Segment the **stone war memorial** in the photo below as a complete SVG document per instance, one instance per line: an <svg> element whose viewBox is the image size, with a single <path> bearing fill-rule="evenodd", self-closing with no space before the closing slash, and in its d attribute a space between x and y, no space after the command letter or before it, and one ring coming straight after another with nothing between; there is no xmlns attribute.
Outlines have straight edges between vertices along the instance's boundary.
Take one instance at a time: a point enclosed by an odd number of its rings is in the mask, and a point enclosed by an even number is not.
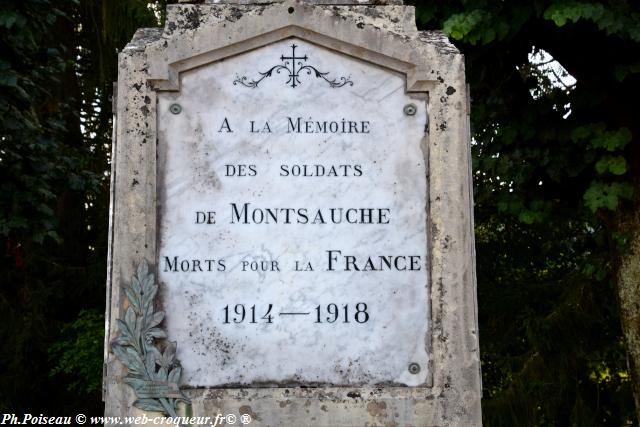
<svg viewBox="0 0 640 427"><path fill-rule="evenodd" d="M416 31L414 9L398 0L376 1L241 1L185 2L168 6L165 28L140 29L120 55L115 107L104 387L106 416L211 417L219 425L286 426L481 426L481 387L476 305L468 91L465 83L464 58L441 32Z"/></svg>

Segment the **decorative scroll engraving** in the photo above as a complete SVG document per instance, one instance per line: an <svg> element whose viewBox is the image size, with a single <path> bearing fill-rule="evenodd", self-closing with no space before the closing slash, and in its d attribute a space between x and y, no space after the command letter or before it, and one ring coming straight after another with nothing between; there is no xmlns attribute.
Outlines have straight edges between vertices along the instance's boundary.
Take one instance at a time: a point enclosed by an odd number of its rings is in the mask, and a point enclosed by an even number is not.
<svg viewBox="0 0 640 427"><path fill-rule="evenodd" d="M256 88L263 79L271 77L274 72L279 75L282 70L288 72L288 80L286 84L294 88L302 84L300 80L300 73L306 72L307 75L315 75L316 78L320 78L327 82L333 88L343 87L348 84L352 87L354 83L350 80L350 77L342 77L330 79L327 76L330 72L322 72L313 66L305 64L308 59L307 55L301 56L296 56L296 49L297 45L292 44L292 52L291 56L287 56L281 55L281 60L285 65L279 64L274 66L265 72L258 72L262 76L256 80L254 79L249 81L247 77L240 77L239 75L233 83L235 85L240 84L247 87Z"/></svg>
<svg viewBox="0 0 640 427"><path fill-rule="evenodd" d="M166 333L159 326L165 315L163 311L154 312L154 300L159 288L154 282L154 274L149 272L147 262L143 260L139 265L130 285L124 285L124 291L129 302L124 320L117 319L118 329L121 335L112 341L111 347L115 355L129 370L123 381L132 387L138 399L132 405L143 410L160 412L175 418L178 401L190 403L188 398L180 391L178 384L182 371L180 364L175 358L176 342L167 342L162 352L154 344L155 340L167 338Z"/></svg>

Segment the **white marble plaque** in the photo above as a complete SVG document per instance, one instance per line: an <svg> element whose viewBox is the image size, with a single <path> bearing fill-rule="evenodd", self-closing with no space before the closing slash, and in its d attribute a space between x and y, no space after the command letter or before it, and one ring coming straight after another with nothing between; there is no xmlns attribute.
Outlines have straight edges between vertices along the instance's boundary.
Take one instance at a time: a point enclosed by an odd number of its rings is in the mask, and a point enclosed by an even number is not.
<svg viewBox="0 0 640 427"><path fill-rule="evenodd" d="M169 339L178 342L178 357L184 368L183 381L186 386L265 385L319 384L352 385L393 384L415 386L425 383L428 375L428 293L425 141L426 101L405 94L405 76L298 39L289 39L183 73L179 92L160 92L158 108L158 271ZM405 114L407 104L417 107L416 115Z"/></svg>

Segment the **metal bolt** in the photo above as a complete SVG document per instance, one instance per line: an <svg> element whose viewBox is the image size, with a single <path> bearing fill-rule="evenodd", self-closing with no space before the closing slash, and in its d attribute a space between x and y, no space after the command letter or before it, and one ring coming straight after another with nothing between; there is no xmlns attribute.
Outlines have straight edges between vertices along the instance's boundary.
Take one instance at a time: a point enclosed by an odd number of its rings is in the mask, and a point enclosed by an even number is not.
<svg viewBox="0 0 640 427"><path fill-rule="evenodd" d="M417 363L410 363L408 369L411 374L417 374L420 372L421 368L419 364Z"/></svg>
<svg viewBox="0 0 640 427"><path fill-rule="evenodd" d="M181 113L182 109L182 108L179 104L175 103L170 105L169 109L171 113L176 114L176 115Z"/></svg>
<svg viewBox="0 0 640 427"><path fill-rule="evenodd" d="M405 105L403 110L405 114L411 116L415 115L417 111L417 106L414 104L413 103Z"/></svg>

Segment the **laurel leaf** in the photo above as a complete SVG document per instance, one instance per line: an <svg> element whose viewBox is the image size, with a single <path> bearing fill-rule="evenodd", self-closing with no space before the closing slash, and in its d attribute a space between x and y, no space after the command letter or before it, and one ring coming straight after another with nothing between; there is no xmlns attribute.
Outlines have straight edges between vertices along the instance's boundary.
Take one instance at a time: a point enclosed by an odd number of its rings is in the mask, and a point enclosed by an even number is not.
<svg viewBox="0 0 640 427"><path fill-rule="evenodd" d="M136 322L134 332L135 336L138 337L142 338L142 336L143 326L145 321L145 317L141 316L136 319Z"/></svg>
<svg viewBox="0 0 640 427"><path fill-rule="evenodd" d="M152 337L156 339L162 339L167 338L167 335L165 331L159 328L153 328L149 330L148 330L145 335L148 336Z"/></svg>
<svg viewBox="0 0 640 427"><path fill-rule="evenodd" d="M116 319L116 322L119 327L118 329L122 335L130 339L131 340L133 340L133 335L127 324L123 321L119 319Z"/></svg>
<svg viewBox="0 0 640 427"><path fill-rule="evenodd" d="M139 281L137 277L133 276L135 277L132 278L131 287L136 294L141 294L142 292L141 286Z"/></svg>
<svg viewBox="0 0 640 427"><path fill-rule="evenodd" d="M155 297L158 291L158 287L157 285L153 285L148 288L147 292L143 295L142 306L142 310L146 311L148 307L152 304Z"/></svg>
<svg viewBox="0 0 640 427"><path fill-rule="evenodd" d="M161 403L155 399L145 398L143 399L138 399L132 404L137 408L147 411L164 412L165 410Z"/></svg>
<svg viewBox="0 0 640 427"><path fill-rule="evenodd" d="M145 314L145 318L150 318L153 316L154 312L154 306L153 304L149 304L145 311L144 316Z"/></svg>
<svg viewBox="0 0 640 427"><path fill-rule="evenodd" d="M147 322L145 326L145 330L147 330L156 326L160 324L164 318L165 314L165 313L161 311L159 312L154 313L152 317L148 319L146 319Z"/></svg>
<svg viewBox="0 0 640 427"><path fill-rule="evenodd" d="M152 384L152 381L148 379L132 377L127 376L127 377L123 379L123 382L127 384L133 388L136 392L141 389L147 387Z"/></svg>
<svg viewBox="0 0 640 427"><path fill-rule="evenodd" d="M155 280L154 279L154 275L151 273L146 276L141 278L140 279L141 285L143 294L144 294L148 293L150 289L153 285Z"/></svg>
<svg viewBox="0 0 640 427"><path fill-rule="evenodd" d="M168 342L168 343L163 354L163 358L164 358L172 363L174 359L177 347L177 343L175 342Z"/></svg>
<svg viewBox="0 0 640 427"><path fill-rule="evenodd" d="M145 366L141 356L133 347L125 347L124 354L125 358L123 362L128 368L130 373L137 375L146 376Z"/></svg>
<svg viewBox="0 0 640 427"><path fill-rule="evenodd" d="M168 397L166 398L175 397L181 397L181 393L175 384L171 384L165 381L152 381L136 378L131 378L129 377L124 379L124 382L131 386L134 390L139 398L159 398Z"/></svg>
<svg viewBox="0 0 640 427"><path fill-rule="evenodd" d="M156 359L153 353L151 352L147 352L145 358L145 365L147 370L150 374L155 373L156 365Z"/></svg>
<svg viewBox="0 0 640 427"><path fill-rule="evenodd" d="M123 319L115 319L121 335L112 341L111 347L115 355L128 369L128 374L123 381L132 387L138 399L133 405L143 410L158 411L168 415L172 408L175 414L177 400L189 403L189 399L180 391L177 385L182 371L180 367L175 367L176 342L167 343L162 354L154 344L154 340L167 338L166 332L158 327L165 317L165 313L161 311L155 312L153 302L158 290L153 274L149 272L147 263L143 261L138 267L130 286L124 286L125 295L130 302ZM164 406L158 399L165 399L170 406ZM158 364L160 368L156 371Z"/></svg>
<svg viewBox="0 0 640 427"><path fill-rule="evenodd" d="M166 380L168 379L168 371L166 367L162 366L161 366L158 371L155 379L167 381Z"/></svg>
<svg viewBox="0 0 640 427"><path fill-rule="evenodd" d="M168 381L171 383L178 383L181 376L182 370L181 366L176 366L169 372L168 377Z"/></svg>
<svg viewBox="0 0 640 427"><path fill-rule="evenodd" d="M125 316L125 322L129 328L130 331L136 336L138 335L135 328L138 318L135 313L135 312L131 306L129 306L126 311Z"/></svg>
<svg viewBox="0 0 640 427"><path fill-rule="evenodd" d="M125 365L128 369L130 374L144 376L145 372L142 360L135 350L130 346L125 347L118 345L113 345L112 348L113 352L123 365Z"/></svg>
<svg viewBox="0 0 640 427"><path fill-rule="evenodd" d="M146 350L148 353L152 353L154 357L154 359L157 363L162 357L162 355L160 352L158 348L153 345L148 345L146 346Z"/></svg>
<svg viewBox="0 0 640 427"><path fill-rule="evenodd" d="M127 297L128 298L131 305L138 314L142 313L141 312L140 305L140 300L138 297L130 287L124 287L124 290Z"/></svg>
<svg viewBox="0 0 640 427"><path fill-rule="evenodd" d="M116 343L112 343L112 350L118 360L122 363L126 365L126 363L125 363L128 359L126 355L125 348L125 347L120 345Z"/></svg>
<svg viewBox="0 0 640 427"><path fill-rule="evenodd" d="M121 346L129 346L133 345L133 344L130 338L124 335L121 335L113 340L111 344L113 347L114 345Z"/></svg>
<svg viewBox="0 0 640 427"><path fill-rule="evenodd" d="M148 265L146 260L144 260L138 265L137 272L137 277L141 280L148 275Z"/></svg>

